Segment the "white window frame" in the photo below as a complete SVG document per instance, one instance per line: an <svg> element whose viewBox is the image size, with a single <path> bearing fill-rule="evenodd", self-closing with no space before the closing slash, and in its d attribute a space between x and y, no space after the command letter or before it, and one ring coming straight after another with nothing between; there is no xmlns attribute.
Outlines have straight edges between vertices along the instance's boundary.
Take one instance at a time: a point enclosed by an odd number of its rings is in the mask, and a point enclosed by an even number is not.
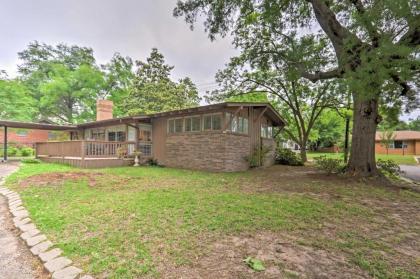
<svg viewBox="0 0 420 279"><path fill-rule="evenodd" d="M202 120L202 131L221 131L223 128L223 113L221 112L216 113L204 114L203 113ZM213 129L213 121L212 117L216 115L220 116L220 129ZM205 119L207 116L211 116L211 128L210 129L206 129L205 126Z"/></svg>
<svg viewBox="0 0 420 279"><path fill-rule="evenodd" d="M170 134L179 134L184 132L185 131L184 118L182 117L179 117L175 118L171 118L167 120L167 133ZM176 120L180 120L178 119L182 120L182 126L183 124L182 130L181 132L177 132L176 129ZM170 127L169 123L172 119L174 122L174 132L170 132Z"/></svg>
<svg viewBox="0 0 420 279"><path fill-rule="evenodd" d="M189 133L198 132L202 131L202 116L200 115L196 115L192 116L184 117L184 132ZM192 119L194 118L198 118L199 120L200 126L198 130L193 130ZM189 131L187 131L186 127L187 127L186 123L187 121L191 121L191 130Z"/></svg>

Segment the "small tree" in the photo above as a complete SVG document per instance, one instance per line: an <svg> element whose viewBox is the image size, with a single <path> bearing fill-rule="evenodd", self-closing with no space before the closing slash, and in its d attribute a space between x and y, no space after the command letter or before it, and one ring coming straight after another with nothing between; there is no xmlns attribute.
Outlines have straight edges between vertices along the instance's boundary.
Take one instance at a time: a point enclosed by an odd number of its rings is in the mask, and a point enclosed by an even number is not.
<svg viewBox="0 0 420 279"><path fill-rule="evenodd" d="M385 130L380 134L381 144L386 148L387 156L389 152L389 149L393 143L395 139L396 135L395 135L394 131L390 130Z"/></svg>

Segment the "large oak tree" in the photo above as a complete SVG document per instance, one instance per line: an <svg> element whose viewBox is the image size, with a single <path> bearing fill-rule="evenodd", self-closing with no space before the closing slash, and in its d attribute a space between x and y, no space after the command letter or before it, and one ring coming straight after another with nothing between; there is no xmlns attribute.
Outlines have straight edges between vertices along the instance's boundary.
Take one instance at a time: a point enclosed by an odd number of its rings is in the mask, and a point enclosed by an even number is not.
<svg viewBox="0 0 420 279"><path fill-rule="evenodd" d="M313 82L332 79L340 79L348 85L353 95L353 123L352 146L348 168L349 172L362 175L372 175L377 173L374 148L376 126L381 120L378 110L380 105L399 104L409 109L418 105L415 90L419 84L419 72L418 49L420 42L420 22L419 3L415 0L402 1L388 0L299 0L187 0L179 1L174 11L174 16L184 16L187 22L193 25L199 16L205 15L205 26L212 40L218 34L223 36L232 31L235 45L244 51L252 52L257 57L268 57L287 61L288 67L297 71L303 77ZM332 55L326 60L322 54L317 60L316 53L308 53L308 56L292 57L279 50L282 45L291 43L289 39L294 33L316 45L322 45L322 41L327 43L319 52L330 51Z"/></svg>

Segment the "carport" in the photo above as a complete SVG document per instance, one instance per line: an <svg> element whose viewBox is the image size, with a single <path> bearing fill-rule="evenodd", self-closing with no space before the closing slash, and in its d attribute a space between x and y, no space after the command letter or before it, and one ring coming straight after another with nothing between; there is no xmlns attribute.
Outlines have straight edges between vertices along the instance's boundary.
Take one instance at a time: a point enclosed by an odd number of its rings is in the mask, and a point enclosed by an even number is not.
<svg viewBox="0 0 420 279"><path fill-rule="evenodd" d="M3 127L4 132L3 151L3 155L2 162L6 162L8 159L7 153L8 145L8 128L31 129L39 130L60 131L68 131L77 130L76 126L68 125L61 125L41 123L24 122L12 121L0 120L0 127Z"/></svg>

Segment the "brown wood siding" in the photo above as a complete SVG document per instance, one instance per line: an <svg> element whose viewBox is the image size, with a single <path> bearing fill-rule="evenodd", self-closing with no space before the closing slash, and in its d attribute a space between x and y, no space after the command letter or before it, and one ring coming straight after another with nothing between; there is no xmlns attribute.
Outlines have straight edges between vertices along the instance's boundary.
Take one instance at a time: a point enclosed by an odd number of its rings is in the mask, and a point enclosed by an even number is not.
<svg viewBox="0 0 420 279"><path fill-rule="evenodd" d="M156 118L152 120L152 132L153 154L152 154L154 158L155 159L159 162L163 162L165 160L166 156L166 148L167 126L167 119L168 118L165 117L161 118Z"/></svg>

